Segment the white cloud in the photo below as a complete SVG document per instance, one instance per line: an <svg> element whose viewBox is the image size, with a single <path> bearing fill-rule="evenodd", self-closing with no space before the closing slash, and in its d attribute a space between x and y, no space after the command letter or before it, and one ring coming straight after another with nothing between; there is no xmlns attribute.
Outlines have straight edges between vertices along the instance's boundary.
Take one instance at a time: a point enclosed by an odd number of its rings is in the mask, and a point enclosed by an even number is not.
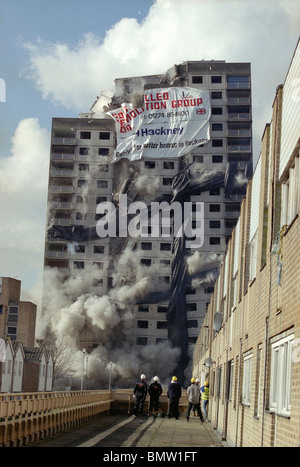
<svg viewBox="0 0 300 467"><path fill-rule="evenodd" d="M145 19L141 23L133 18L123 18L108 31L103 40L90 33L86 34L72 50L67 44L54 43L46 44L40 41L36 44L26 44L30 60L31 77L45 98L49 98L75 111L82 112L88 110L101 90L113 89L115 77L121 77L163 73L176 63L188 60L198 60L223 59L227 61L243 61L252 63L254 136L260 141L264 126L269 121L271 114L271 108L277 85L283 81L297 40L296 24L300 9L298 2L291 0L242 0L185 0L156 0Z"/></svg>
<svg viewBox="0 0 300 467"><path fill-rule="evenodd" d="M140 22L132 18L124 18L115 24L105 35L104 39L88 32L74 48L62 43L46 43L41 39L25 46L29 59L29 75L44 98L63 105L74 112L83 112L90 108L96 97L104 89L113 89L115 77L120 77L164 73L169 67L187 60L218 59L229 61L244 61L252 63L252 86L254 133L260 151L260 140L265 124L271 118L271 109L277 85L283 82L298 38L299 2L292 0L184 0L156 0L146 17ZM13 138L11 156L0 160L0 190L2 201L0 209L1 222L0 275L20 276L24 287L30 283L29 276L38 274L42 269L43 249L46 221L46 206L50 137L48 131L40 127L37 119L26 119L20 122Z"/></svg>
<svg viewBox="0 0 300 467"><path fill-rule="evenodd" d="M0 250L0 276L6 276L17 277L22 280L22 288L29 286L38 279L43 267L43 254L46 223L46 205L48 176L50 136L48 131L40 127L38 120L34 118L29 118L21 121L18 126L12 139L11 156L4 158L0 158L0 195L1 199L0 210L0 235L1 239Z"/></svg>

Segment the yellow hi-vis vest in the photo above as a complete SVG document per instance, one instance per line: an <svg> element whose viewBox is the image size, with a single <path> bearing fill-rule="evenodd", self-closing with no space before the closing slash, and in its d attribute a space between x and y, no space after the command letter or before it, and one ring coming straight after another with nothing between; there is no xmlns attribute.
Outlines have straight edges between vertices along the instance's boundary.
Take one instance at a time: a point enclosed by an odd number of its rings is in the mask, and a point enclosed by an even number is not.
<svg viewBox="0 0 300 467"><path fill-rule="evenodd" d="M205 386L204 388L204 392L202 392L201 396L203 400L209 400L209 387Z"/></svg>

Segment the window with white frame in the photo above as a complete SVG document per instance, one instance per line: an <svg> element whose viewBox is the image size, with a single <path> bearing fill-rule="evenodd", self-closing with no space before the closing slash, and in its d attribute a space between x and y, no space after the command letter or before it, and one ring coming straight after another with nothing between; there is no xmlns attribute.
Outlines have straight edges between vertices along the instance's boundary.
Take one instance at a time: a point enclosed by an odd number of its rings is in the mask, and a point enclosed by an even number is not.
<svg viewBox="0 0 300 467"><path fill-rule="evenodd" d="M257 354L256 369L256 385L255 398L255 402L254 413L257 418L260 416L260 405L261 401L262 383L263 380L262 375L262 345L260 344L258 348Z"/></svg>
<svg viewBox="0 0 300 467"><path fill-rule="evenodd" d="M293 165L289 169L288 179L282 184L282 200L281 223L283 225L289 225L297 214L299 206L298 207L299 189L299 156L295 158Z"/></svg>
<svg viewBox="0 0 300 467"><path fill-rule="evenodd" d="M244 358L243 365L243 382L242 399L242 403L246 405L250 405L251 387L251 381L252 361L253 357L251 352L251 354L247 354Z"/></svg>
<svg viewBox="0 0 300 467"><path fill-rule="evenodd" d="M257 231L256 233L252 239L250 245L250 252L249 271L249 279L250 281L254 279L256 276L257 255Z"/></svg>
<svg viewBox="0 0 300 467"><path fill-rule="evenodd" d="M277 414L289 416L291 408L291 395L292 373L292 357L294 336L292 334L282 337L271 343L271 371L270 394L270 410L275 412Z"/></svg>

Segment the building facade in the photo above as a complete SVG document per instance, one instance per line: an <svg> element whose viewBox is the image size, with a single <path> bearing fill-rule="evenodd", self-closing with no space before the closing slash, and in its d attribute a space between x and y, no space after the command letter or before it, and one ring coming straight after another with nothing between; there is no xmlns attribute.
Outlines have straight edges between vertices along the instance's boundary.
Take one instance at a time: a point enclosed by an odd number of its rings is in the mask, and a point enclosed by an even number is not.
<svg viewBox="0 0 300 467"><path fill-rule="evenodd" d="M209 417L213 425L227 442L239 447L259 446L294 447L299 446L300 435L299 414L299 393L300 383L299 360L300 329L299 308L299 201L299 145L300 141L298 79L300 67L300 48L298 43L283 85L278 86L273 105L272 121L265 127L262 139L262 150L252 178L248 184L246 196L241 205L241 214L228 245L228 250L223 262L195 349L193 375L210 382Z"/></svg>
<svg viewBox="0 0 300 467"><path fill-rule="evenodd" d="M0 392L48 391L52 390L53 382L53 357L50 351L38 347L34 347L35 341L36 322L37 314L37 307L34 303L20 300L21 290L21 281L13 278L5 277L0 277Z"/></svg>
<svg viewBox="0 0 300 467"><path fill-rule="evenodd" d="M21 341L24 345L33 346L35 339L35 332L36 320L37 306L33 303L20 300L21 288L21 281L7 277L2 277L0 280L0 338L9 338L13 341Z"/></svg>
<svg viewBox="0 0 300 467"><path fill-rule="evenodd" d="M180 158L164 159L143 159L134 163L124 159L112 164L111 157L116 145L114 121L103 111L102 97L98 98L88 114L82 114L76 119L53 119L48 199L48 221L45 254L45 268L55 268L63 282L67 277L85 277L85 292L101 296L109 294L118 303L120 296L112 290L128 285L133 291L139 278L147 278L150 292L137 295L130 305L133 316L132 327L128 337L131 344L143 350L146 346L167 343L181 348L183 358L181 365L182 372L190 359L205 315L219 267L227 248L227 243L240 212L240 204L245 194L247 181L252 174L251 73L249 63L228 63L221 61L185 62L168 70L166 74L116 79L114 92L105 110L115 108L124 102L130 102L137 106L141 105L145 90L175 86L209 90L211 104L210 141ZM153 201L173 201L176 192L182 202L202 202L204 207L204 243L199 251L187 251L183 242L174 246L174 233L172 229L168 238L161 236L153 237L149 231L139 238L99 238L95 226L101 215L95 211L98 204L107 201L113 202L118 210L118 199L121 194L127 194L128 203L141 201L149 205ZM80 345L89 348L97 346L97 333L92 335L87 332L80 335ZM134 259L132 278L126 262L116 260L124 257L124 252ZM189 264L181 269L176 268L178 264ZM181 174L186 182L181 186Z"/></svg>
<svg viewBox="0 0 300 467"><path fill-rule="evenodd" d="M21 342L5 339L5 352L0 361L0 393L6 393L29 392L41 392L52 391L53 387L53 370L54 364L52 354L46 349L35 347L25 347Z"/></svg>

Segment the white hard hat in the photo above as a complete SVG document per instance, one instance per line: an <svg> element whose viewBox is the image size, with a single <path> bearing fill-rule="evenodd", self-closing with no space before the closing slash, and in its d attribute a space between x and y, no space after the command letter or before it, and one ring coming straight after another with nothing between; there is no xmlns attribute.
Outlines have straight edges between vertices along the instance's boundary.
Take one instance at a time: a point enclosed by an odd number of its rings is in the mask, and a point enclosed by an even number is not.
<svg viewBox="0 0 300 467"><path fill-rule="evenodd" d="M140 377L140 379L146 379L146 375L144 374L143 373Z"/></svg>
<svg viewBox="0 0 300 467"><path fill-rule="evenodd" d="M154 381L158 381L159 380L158 376L155 376L154 379Z"/></svg>

